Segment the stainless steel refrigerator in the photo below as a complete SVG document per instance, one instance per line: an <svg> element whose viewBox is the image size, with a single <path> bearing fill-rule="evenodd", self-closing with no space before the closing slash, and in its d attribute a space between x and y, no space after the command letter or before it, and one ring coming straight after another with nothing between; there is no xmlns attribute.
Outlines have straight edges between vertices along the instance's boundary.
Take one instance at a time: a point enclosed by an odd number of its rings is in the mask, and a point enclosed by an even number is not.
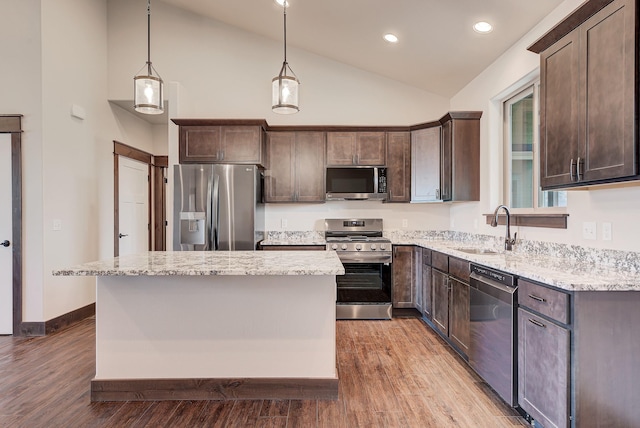
<svg viewBox="0 0 640 428"><path fill-rule="evenodd" d="M174 215L173 250L181 251L255 250L258 242L264 238L264 205L262 201L262 173L255 165L246 165L192 164L194 165L174 165Z"/></svg>

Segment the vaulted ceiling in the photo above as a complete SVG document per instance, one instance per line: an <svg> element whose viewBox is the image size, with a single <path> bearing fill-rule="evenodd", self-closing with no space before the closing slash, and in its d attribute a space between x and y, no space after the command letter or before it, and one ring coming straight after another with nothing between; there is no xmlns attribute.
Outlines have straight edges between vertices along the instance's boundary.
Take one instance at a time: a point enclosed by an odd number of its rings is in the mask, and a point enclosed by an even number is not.
<svg viewBox="0 0 640 428"><path fill-rule="evenodd" d="M374 0L289 0L287 11L287 36L288 46L302 49L447 97L455 94L556 7L562 0L399 0L392 1ZM281 42L283 34L282 8L273 0L162 0L167 3ZM487 34L476 33L471 26L478 21L487 21L493 25L493 31ZM382 36L389 32L396 34L400 40L395 44L386 43ZM295 57L289 54L289 59L295 71Z"/></svg>

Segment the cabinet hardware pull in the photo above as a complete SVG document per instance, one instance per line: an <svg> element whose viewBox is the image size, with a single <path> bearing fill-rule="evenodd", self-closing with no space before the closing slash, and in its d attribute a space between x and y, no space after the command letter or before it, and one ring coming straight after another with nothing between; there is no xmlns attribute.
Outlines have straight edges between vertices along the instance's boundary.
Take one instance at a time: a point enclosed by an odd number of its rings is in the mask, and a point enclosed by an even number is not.
<svg viewBox="0 0 640 428"><path fill-rule="evenodd" d="M436 199L440 199L440 189L436 189L435 192L436 195Z"/></svg>
<svg viewBox="0 0 640 428"><path fill-rule="evenodd" d="M352 155L352 164L354 164L355 166L356 162L356 155L354 155L356 154Z"/></svg>
<svg viewBox="0 0 640 428"><path fill-rule="evenodd" d="M583 171L581 174L581 163L583 163L583 161L579 156L576 163L577 167L576 181L581 181L581 175L583 175Z"/></svg>
<svg viewBox="0 0 640 428"><path fill-rule="evenodd" d="M528 319L529 322L537 326L542 328L546 328L546 325L533 319Z"/></svg>
<svg viewBox="0 0 640 428"><path fill-rule="evenodd" d="M225 152L223 151L221 151L221 160L224 160Z"/></svg>
<svg viewBox="0 0 640 428"><path fill-rule="evenodd" d="M533 299L539 302L546 303L546 299L539 297L535 295L529 294L528 296Z"/></svg>
<svg viewBox="0 0 640 428"><path fill-rule="evenodd" d="M574 167L576 167L576 162L575 164L573 157L570 161L570 181L578 181L576 180L578 179L574 180Z"/></svg>

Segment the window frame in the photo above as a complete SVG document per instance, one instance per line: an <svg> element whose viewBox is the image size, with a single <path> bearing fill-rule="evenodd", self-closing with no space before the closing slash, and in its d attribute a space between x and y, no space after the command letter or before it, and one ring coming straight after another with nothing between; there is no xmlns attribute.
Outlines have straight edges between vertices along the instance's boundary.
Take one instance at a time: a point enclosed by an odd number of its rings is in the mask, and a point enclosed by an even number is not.
<svg viewBox="0 0 640 428"><path fill-rule="evenodd" d="M502 198L513 214L562 214L567 212L567 206L559 207L539 207L542 192L540 184L540 137L539 127L540 121L540 78L536 77L523 83L503 97L500 101L501 127L502 173L501 177L502 183ZM511 141L510 137L511 127L510 106L525 97L533 93L533 139L532 154L533 158L532 169L533 175L532 179L533 185L533 207L521 208L511 208L512 168Z"/></svg>

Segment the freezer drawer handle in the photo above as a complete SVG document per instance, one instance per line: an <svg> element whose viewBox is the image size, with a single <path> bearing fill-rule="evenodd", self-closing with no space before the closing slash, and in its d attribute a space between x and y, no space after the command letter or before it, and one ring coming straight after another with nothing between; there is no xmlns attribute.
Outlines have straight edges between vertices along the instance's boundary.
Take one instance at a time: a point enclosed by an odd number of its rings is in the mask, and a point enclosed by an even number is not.
<svg viewBox="0 0 640 428"><path fill-rule="evenodd" d="M546 325L533 319L528 319L529 322L537 326L542 328L546 328Z"/></svg>

